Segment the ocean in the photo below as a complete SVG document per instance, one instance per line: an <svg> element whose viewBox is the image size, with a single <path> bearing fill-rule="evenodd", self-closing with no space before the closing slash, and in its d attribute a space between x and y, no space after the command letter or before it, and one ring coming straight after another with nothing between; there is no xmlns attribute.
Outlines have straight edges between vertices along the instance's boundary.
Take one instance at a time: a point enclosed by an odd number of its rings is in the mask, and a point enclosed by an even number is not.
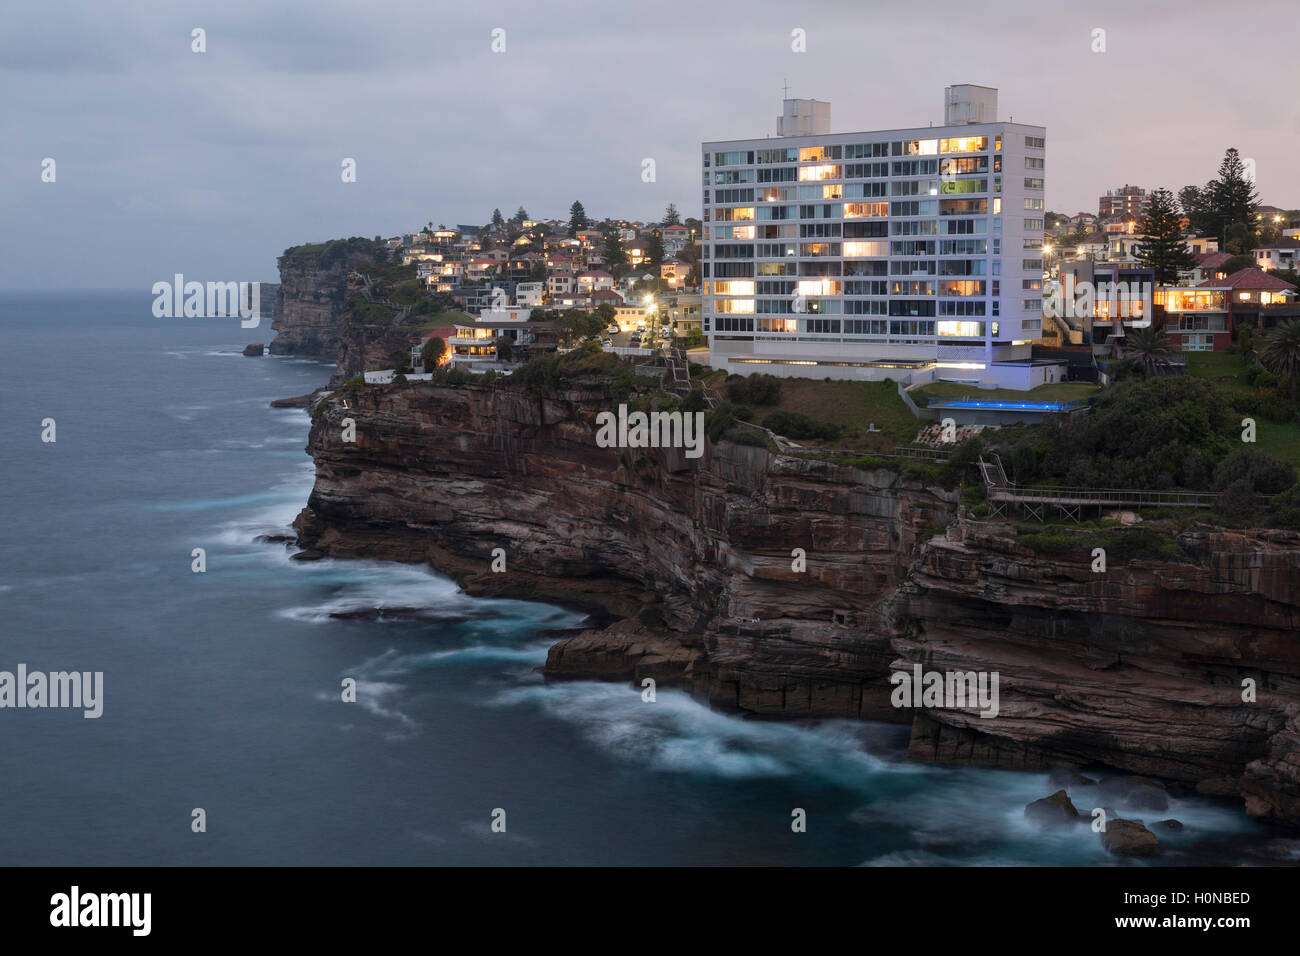
<svg viewBox="0 0 1300 956"><path fill-rule="evenodd" d="M1089 827L1043 833L1023 820L1024 805L1057 789L1045 774L909 764L906 727L844 721L774 722L715 711L671 689L647 704L631 686L582 682L547 685L538 675L549 641L538 631L580 625L583 614L537 603L467 597L450 581L424 568L371 561L293 562L285 545L258 539L285 532L312 488L306 411L268 408L271 399L303 394L326 382L333 367L312 361L240 355L247 341L270 341L270 328L241 329L237 319L156 319L147 293L0 294L0 457L4 479L0 576L0 670L104 672L103 715L93 720L72 709L0 709L0 858L9 864L81 865L624 864L693 865L1097 865L1114 863ZM1159 834L1166 853L1148 864L1253 862L1268 832L1231 803L1173 798L1168 811L1131 811L1148 821L1176 817L1187 829ZM44 419L55 419L56 442L41 441ZM341 700L347 678L357 681L356 703ZM806 811L806 832L791 831L794 810ZM192 571L195 548L205 549L206 571ZM1085 814L1092 806L1086 790L1072 794ZM205 832L191 829L196 809L204 811ZM371 611L421 608L415 617Z"/></svg>

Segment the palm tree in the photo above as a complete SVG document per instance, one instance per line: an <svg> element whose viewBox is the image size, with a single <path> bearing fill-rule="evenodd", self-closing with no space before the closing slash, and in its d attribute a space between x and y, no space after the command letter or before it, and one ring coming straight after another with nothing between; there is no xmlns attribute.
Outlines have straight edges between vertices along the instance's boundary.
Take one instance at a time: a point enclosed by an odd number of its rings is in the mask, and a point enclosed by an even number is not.
<svg viewBox="0 0 1300 956"><path fill-rule="evenodd" d="M1259 357L1262 364L1281 379L1289 379L1290 385L1291 405L1296 405L1297 380L1300 376L1300 319L1286 319L1279 322L1275 328L1263 336L1262 346L1259 350Z"/></svg>
<svg viewBox="0 0 1300 956"><path fill-rule="evenodd" d="M1164 334L1163 330L1150 326L1131 330L1124 344L1124 357L1139 360L1147 377L1157 374L1170 364L1170 359L1175 353L1175 349Z"/></svg>

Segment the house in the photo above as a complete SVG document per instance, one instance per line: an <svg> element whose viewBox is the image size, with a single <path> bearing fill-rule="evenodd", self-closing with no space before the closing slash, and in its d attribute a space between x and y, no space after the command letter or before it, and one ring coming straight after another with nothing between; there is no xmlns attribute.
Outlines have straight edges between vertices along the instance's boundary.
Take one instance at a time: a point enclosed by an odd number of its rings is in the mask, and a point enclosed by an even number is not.
<svg viewBox="0 0 1300 956"><path fill-rule="evenodd" d="M666 281L672 289L684 288L692 269L692 265L679 259L671 259L664 262L660 267L660 277Z"/></svg>
<svg viewBox="0 0 1300 956"><path fill-rule="evenodd" d="M1220 280L1227 277L1227 273L1223 271L1222 266L1233 256L1215 251L1207 253L1197 253L1193 255L1194 266L1192 272L1192 285L1199 285L1210 280Z"/></svg>
<svg viewBox="0 0 1300 956"><path fill-rule="evenodd" d="M513 307L502 309L486 309L474 320L456 324L454 334L448 341L454 352L453 361L457 367L466 367L473 371L475 366L487 362L494 363L500 360L497 344L501 339L510 342L512 347L512 361L521 358L520 352L531 353L554 351L558 348L560 333L559 324L552 322L530 322L531 309Z"/></svg>
<svg viewBox="0 0 1300 956"><path fill-rule="evenodd" d="M566 271L554 271L547 276L546 285L548 293L553 297L572 293L575 288L575 279L573 273Z"/></svg>
<svg viewBox="0 0 1300 956"><path fill-rule="evenodd" d="M1105 232L1095 231L1085 235L1075 250L1076 258L1083 259L1087 258L1098 259L1104 259L1108 249L1108 238Z"/></svg>
<svg viewBox="0 0 1300 956"><path fill-rule="evenodd" d="M1171 344L1183 351L1222 351L1231 344L1233 328L1229 311L1229 288L1210 280L1196 287L1163 287L1156 289L1154 301L1158 320Z"/></svg>
<svg viewBox="0 0 1300 956"><path fill-rule="evenodd" d="M648 260L648 244L645 240L637 238L622 241L622 246L629 264L635 268Z"/></svg>
<svg viewBox="0 0 1300 956"><path fill-rule="evenodd" d="M1289 271L1297 269L1297 264L1300 260L1300 239L1294 238L1285 238L1254 249L1254 254L1256 265L1260 270L1280 270Z"/></svg>
<svg viewBox="0 0 1300 956"><path fill-rule="evenodd" d="M515 288L515 303L520 306L541 306L546 284L542 282L521 282Z"/></svg>
<svg viewBox="0 0 1300 956"><path fill-rule="evenodd" d="M1249 267L1233 273L1222 280L1210 280L1196 288L1221 288L1228 292L1228 304L1231 325L1233 329L1248 326L1263 329L1272 323L1265 322L1270 310L1293 302L1296 296L1296 287L1278 277L1254 268Z"/></svg>
<svg viewBox="0 0 1300 956"><path fill-rule="evenodd" d="M543 260L535 254L529 253L521 255L516 255L509 258L506 263L506 277L515 282L524 281L532 281L534 269L543 267Z"/></svg>
<svg viewBox="0 0 1300 956"><path fill-rule="evenodd" d="M1219 249L1219 240L1214 237L1191 236L1187 238L1187 243L1191 251L1194 255L1199 254L1218 253Z"/></svg>
<svg viewBox="0 0 1300 956"><path fill-rule="evenodd" d="M666 256L675 256L689 243L690 231L685 225L676 224L664 227L661 231L661 235Z"/></svg>
<svg viewBox="0 0 1300 956"><path fill-rule="evenodd" d="M624 305L624 300L622 296L610 289L595 289L588 294L591 307L595 308L605 304L611 305L616 309Z"/></svg>
<svg viewBox="0 0 1300 956"><path fill-rule="evenodd" d="M497 266L497 260L491 257L481 256L472 259L464 266L464 273L466 278L472 280L480 280L485 279L493 273Z"/></svg>
<svg viewBox="0 0 1300 956"><path fill-rule="evenodd" d="M418 371L422 368L422 351L425 344L432 338L438 337L447 343L455 333L455 327L448 327L435 330L422 336L420 343L411 348L411 366ZM444 365L450 364L452 357L452 351L449 345L439 364Z"/></svg>
<svg viewBox="0 0 1300 956"><path fill-rule="evenodd" d="M611 291L614 286L614 277L609 273L602 270L588 270L578 274L576 278L578 289L589 292L600 290Z"/></svg>

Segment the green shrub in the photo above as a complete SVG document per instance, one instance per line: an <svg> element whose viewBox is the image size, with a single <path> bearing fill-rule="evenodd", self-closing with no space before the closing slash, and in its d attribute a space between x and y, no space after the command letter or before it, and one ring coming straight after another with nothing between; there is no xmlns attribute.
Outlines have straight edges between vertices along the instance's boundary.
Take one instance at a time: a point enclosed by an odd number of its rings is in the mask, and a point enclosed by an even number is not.
<svg viewBox="0 0 1300 956"><path fill-rule="evenodd" d="M788 438L796 440L820 439L827 440L834 440L841 436L842 427L835 424L816 421L800 413L778 410L768 415L762 424L771 431Z"/></svg>
<svg viewBox="0 0 1300 956"><path fill-rule="evenodd" d="M732 401L740 404L775 405L781 401L781 380L775 376L760 373L748 376L733 375L728 378L727 394Z"/></svg>

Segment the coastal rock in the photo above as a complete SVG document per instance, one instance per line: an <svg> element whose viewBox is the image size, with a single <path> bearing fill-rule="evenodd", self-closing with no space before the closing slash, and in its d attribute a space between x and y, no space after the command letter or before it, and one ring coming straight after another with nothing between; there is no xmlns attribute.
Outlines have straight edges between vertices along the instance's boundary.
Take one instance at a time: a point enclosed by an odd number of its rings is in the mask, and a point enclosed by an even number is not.
<svg viewBox="0 0 1300 956"><path fill-rule="evenodd" d="M609 638L570 642L549 664L556 672L635 676L641 660L719 706L772 715L853 717L911 723L912 759L1026 769L1093 765L1147 777L1104 798L1130 812L1168 807L1160 779L1206 795L1240 797L1251 814L1300 819L1300 540L1296 532L1193 530L1179 535L1175 557L1112 559L1107 574L1093 573L1086 536L1074 550L1035 552L1005 523L956 520L957 494L887 468L860 468L727 442L710 442L697 460L675 449L597 448L594 415L619 403L599 381L540 397L507 382L374 386L326 404L314 418L309 444L318 475L307 507L296 521L302 547L333 555L425 562L455 577L470 593L554 600L635 620L650 601L663 619L646 621L658 647L632 649ZM918 665L930 671L997 674L1000 700L993 719L970 707L893 708L889 674ZM491 552L499 546L508 554L508 572L491 573ZM1267 691L1248 704L1240 698L1245 676ZM356 443L341 442L341 418L356 420ZM806 550L807 570L792 570L794 548Z"/></svg>
<svg viewBox="0 0 1300 956"><path fill-rule="evenodd" d="M280 399L273 400L268 404L273 408L309 408L317 393L309 393L304 395Z"/></svg>
<svg viewBox="0 0 1300 956"><path fill-rule="evenodd" d="M244 348L242 354L249 357L262 357L265 353L265 347L264 343L251 343Z"/></svg>
<svg viewBox="0 0 1300 956"><path fill-rule="evenodd" d="M1099 791L1103 796L1132 809L1148 809L1162 811L1168 808L1168 796L1162 784L1149 778L1139 777L1107 777L1100 782Z"/></svg>
<svg viewBox="0 0 1300 956"><path fill-rule="evenodd" d="M272 328L277 334L269 346L272 355L293 355L336 362L347 313L346 297L348 272L374 265L374 254L358 249L336 257L327 264L314 262L311 257L279 258L280 284L276 298Z"/></svg>
<svg viewBox="0 0 1300 956"><path fill-rule="evenodd" d="M1099 834L1103 845L1108 852L1115 855L1144 858L1158 855L1161 849L1157 837L1138 821L1117 818L1108 821L1106 829Z"/></svg>
<svg viewBox="0 0 1300 956"><path fill-rule="evenodd" d="M1161 827L1176 832L1184 830L1184 824L1177 820L1172 818L1164 820L1158 821L1153 826Z"/></svg>
<svg viewBox="0 0 1300 956"><path fill-rule="evenodd" d="M1025 806L1024 815L1026 819L1042 827L1072 825L1078 822L1079 816L1078 811L1070 800L1066 790L1062 789L1047 797L1035 801Z"/></svg>

